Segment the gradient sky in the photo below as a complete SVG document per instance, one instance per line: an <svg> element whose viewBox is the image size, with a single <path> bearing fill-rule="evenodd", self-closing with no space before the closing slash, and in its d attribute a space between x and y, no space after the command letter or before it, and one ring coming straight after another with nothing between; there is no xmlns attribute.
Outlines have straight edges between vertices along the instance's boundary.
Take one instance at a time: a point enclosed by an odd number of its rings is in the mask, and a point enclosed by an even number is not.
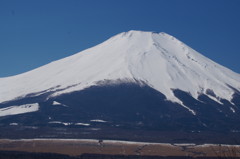
<svg viewBox="0 0 240 159"><path fill-rule="evenodd" d="M0 77L4 77L14 75L25 72L51 62L73 54L100 43L114 35L124 31L135 30L165 32L174 36L204 55L236 72L240 73L240 53L239 49L240 45L240 0L0 0Z"/></svg>

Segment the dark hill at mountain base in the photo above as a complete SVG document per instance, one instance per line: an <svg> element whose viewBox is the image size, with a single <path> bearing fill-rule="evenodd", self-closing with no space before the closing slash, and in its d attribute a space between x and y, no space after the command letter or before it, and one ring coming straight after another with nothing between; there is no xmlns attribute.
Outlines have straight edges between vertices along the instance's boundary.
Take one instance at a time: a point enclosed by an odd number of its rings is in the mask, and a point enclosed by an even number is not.
<svg viewBox="0 0 240 159"><path fill-rule="evenodd" d="M47 139L45 138L68 139L104 139L113 140L136 141L142 142L173 143L190 143L203 144L207 143L220 144L239 144L240 134L239 132L235 133L223 133L207 131L197 132L170 131L160 131L138 130L118 128L108 128L100 126L96 128L82 128L60 127L42 127L20 126L2 126L0 132L0 138L4 139L8 138L9 139L27 139L42 138Z"/></svg>
<svg viewBox="0 0 240 159"><path fill-rule="evenodd" d="M197 115L194 115L181 105L167 101L164 95L147 86L141 86L134 84L121 84L97 86L93 86L82 91L76 92L69 94L62 95L58 97L46 99L43 94L42 96L25 98L0 105L2 107L14 105L19 105L33 103L39 103L40 107L39 111L31 113L21 114L13 116L8 116L0 118L1 134L0 138L77 138L116 139L137 141L168 142L172 143L177 142L211 143L229 143L236 142L233 140L239 138L240 123L239 104L234 114L229 107L233 106L228 102L226 102L222 105L202 94L197 101L187 93L180 90L174 90L175 95L182 100L185 105L195 111ZM240 97L236 94L235 98L238 99ZM58 105L54 105L54 102L58 102Z"/></svg>

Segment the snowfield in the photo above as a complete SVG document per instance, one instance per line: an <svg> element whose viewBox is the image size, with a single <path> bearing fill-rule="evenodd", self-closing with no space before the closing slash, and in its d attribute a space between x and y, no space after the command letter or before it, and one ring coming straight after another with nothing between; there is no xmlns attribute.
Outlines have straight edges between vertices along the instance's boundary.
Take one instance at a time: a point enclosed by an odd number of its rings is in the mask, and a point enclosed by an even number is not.
<svg viewBox="0 0 240 159"><path fill-rule="evenodd" d="M38 103L34 103L32 104L28 104L17 106L12 106L4 108L1 108L0 111L0 117L11 115L23 114L26 113L35 112L39 110L39 105Z"/></svg>

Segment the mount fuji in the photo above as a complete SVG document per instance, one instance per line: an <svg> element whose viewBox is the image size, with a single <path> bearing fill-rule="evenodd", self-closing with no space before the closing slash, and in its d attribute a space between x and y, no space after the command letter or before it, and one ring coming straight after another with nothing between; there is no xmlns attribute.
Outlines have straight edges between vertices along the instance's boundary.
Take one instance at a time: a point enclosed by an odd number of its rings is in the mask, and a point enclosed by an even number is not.
<svg viewBox="0 0 240 159"><path fill-rule="evenodd" d="M205 134L211 132L239 135L240 129L240 75L218 64L199 53L174 37L166 33L162 33L135 31L130 31L119 34L96 46L73 55L59 60L25 73L10 77L0 78L0 125L2 138L42 137L77 138L103 138L137 140L154 140L165 141L170 136L168 141L176 141L180 138L184 141L189 141L187 137L173 137L169 133L165 134L165 139L156 134L164 132L181 132L185 134L195 134L194 139L197 139L196 134ZM9 129L20 133L9 133ZM144 138L141 134L147 134Z"/></svg>

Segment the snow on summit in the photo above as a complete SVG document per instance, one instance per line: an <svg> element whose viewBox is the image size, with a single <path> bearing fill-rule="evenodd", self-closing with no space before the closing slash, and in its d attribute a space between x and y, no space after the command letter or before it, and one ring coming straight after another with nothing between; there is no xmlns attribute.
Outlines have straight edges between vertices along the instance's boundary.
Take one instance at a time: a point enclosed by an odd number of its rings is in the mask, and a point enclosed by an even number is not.
<svg viewBox="0 0 240 159"><path fill-rule="evenodd" d="M200 54L172 36L165 33L159 33L136 31L130 31L119 34L96 46L60 60L48 64L28 72L13 77L0 78L0 103L31 94L36 95L52 91L54 93L50 96L56 96L62 94L84 89L105 80L114 81L144 83L165 95L167 99L181 104L184 106L178 98L173 95L173 89L179 89L189 93L195 98L200 94L206 94L206 91L211 90L215 93L216 97L212 97L217 101L221 98L226 99L230 101L234 92L233 88L240 91L240 78L239 74L235 73L228 69L216 63Z"/></svg>

